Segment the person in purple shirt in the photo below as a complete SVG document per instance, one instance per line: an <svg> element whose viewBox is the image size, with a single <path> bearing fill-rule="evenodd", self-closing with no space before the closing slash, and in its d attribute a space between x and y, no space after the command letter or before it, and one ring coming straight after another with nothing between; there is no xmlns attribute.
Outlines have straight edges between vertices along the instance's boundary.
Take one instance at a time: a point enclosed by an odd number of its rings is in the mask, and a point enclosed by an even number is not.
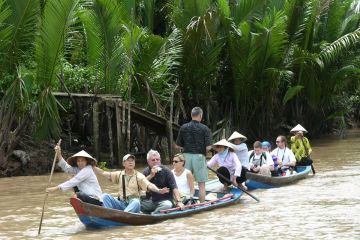
<svg viewBox="0 0 360 240"><path fill-rule="evenodd" d="M234 152L229 150L233 146L225 139L223 139L213 145L217 153L211 158L207 164L207 166L211 168L216 164L220 165L216 172L222 175L231 181L229 182L222 178L218 175L220 181L224 186L224 191L229 187L227 186L233 185L236 187L245 188L242 184L244 180L239 176L241 176L242 166L237 156Z"/></svg>

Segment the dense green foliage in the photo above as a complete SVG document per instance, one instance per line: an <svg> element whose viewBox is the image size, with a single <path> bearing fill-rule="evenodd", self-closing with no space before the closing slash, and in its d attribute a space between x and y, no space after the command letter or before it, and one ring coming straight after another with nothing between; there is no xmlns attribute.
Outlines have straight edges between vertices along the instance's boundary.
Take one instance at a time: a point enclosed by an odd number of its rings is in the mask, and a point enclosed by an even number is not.
<svg viewBox="0 0 360 240"><path fill-rule="evenodd" d="M360 0L204 0L200 1L188 0L31 0L0 0L0 51L1 129L8 128L8 132L0 135L0 142L9 141L9 134L16 132L22 121L29 118L38 122L37 135L55 137L59 132L59 105L51 92L63 89L60 79L72 93L87 90L93 93L107 93L120 95L127 99L130 85L132 101L168 117L170 97L174 96L175 113L180 112L185 119L190 108L196 105L202 106L206 111L206 122L213 128L237 129L251 137L267 137L271 133L301 123L314 133L328 131L334 119L352 114L359 108L360 64Z"/></svg>

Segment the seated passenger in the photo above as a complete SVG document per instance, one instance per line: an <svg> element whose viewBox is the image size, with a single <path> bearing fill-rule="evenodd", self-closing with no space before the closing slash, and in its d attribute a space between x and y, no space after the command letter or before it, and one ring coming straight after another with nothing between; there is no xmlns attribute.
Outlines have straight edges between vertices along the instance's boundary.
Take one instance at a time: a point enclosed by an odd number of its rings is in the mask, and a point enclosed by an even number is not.
<svg viewBox="0 0 360 240"><path fill-rule="evenodd" d="M271 176L271 171L275 170L274 169L274 163L272 159L272 158L268 152L263 152L261 146L261 141L257 141L253 143L254 150L248 152L249 157L250 171L255 173L259 173L263 175L270 176Z"/></svg>
<svg viewBox="0 0 360 240"><path fill-rule="evenodd" d="M281 160L278 160L276 155L271 154L271 143L267 141L263 141L261 144L263 153L264 152L268 152L272 158L272 159L274 163L274 171L271 171L271 175L274 176L278 176L279 174L279 170L281 170L281 168L279 168L279 165L281 165Z"/></svg>
<svg viewBox="0 0 360 240"><path fill-rule="evenodd" d="M248 148L245 142L247 139L245 136L241 134L236 131L234 131L232 135L229 137L228 141L232 143L232 147L240 162L242 166L241 174L240 178L242 183L246 181L246 172L248 172L250 167L249 165Z"/></svg>
<svg viewBox="0 0 360 240"><path fill-rule="evenodd" d="M109 180L114 183L119 184L119 192L117 198L105 193L103 196L103 203L104 207L116 209L121 210L128 212L136 213L140 212L140 201L141 191L149 190L155 192L159 194L165 194L169 192L169 188L165 188L159 189L153 184L148 181L144 175L139 172L135 170L135 155L128 154L123 157L123 162L124 170L120 171L110 172L105 171L97 167L94 168L96 173L103 176Z"/></svg>
<svg viewBox="0 0 360 240"><path fill-rule="evenodd" d="M276 156L278 162L281 162L281 167L280 169L281 173L285 173L290 167L291 169L291 173L293 170L293 166L294 168L296 164L296 160L294 155L292 151L287 147L286 148L287 142L286 137L281 135L277 137L276 142L277 148L274 149L271 153L271 154Z"/></svg>
<svg viewBox="0 0 360 240"><path fill-rule="evenodd" d="M69 158L65 161L62 156L61 152L61 148L58 144L55 148L57 154L58 166L62 168L65 173L77 174L69 180L55 187L51 187L46 189L47 192L52 192L58 190L66 191L73 188L77 189L76 194L77 198L78 198L84 202L101 206L102 204L102 192L97 178L93 170L92 166L96 165L96 160L86 152L82 150Z"/></svg>
<svg viewBox="0 0 360 240"><path fill-rule="evenodd" d="M155 192L146 192L146 199L141 202L141 211L145 213L157 213L161 210L172 208L174 204L173 200L175 201L176 205L182 209L184 209L184 205L182 202L179 191L176 184L175 178L170 169L163 165L161 165L161 160L159 152L155 150L150 150L147 154L147 161L149 166L144 169L143 173L151 183L155 184L158 188L169 188L170 192L164 194L160 194Z"/></svg>
<svg viewBox="0 0 360 240"><path fill-rule="evenodd" d="M234 152L228 150L232 148L232 144L225 139L223 139L213 145L217 153L211 158L207 164L211 169L216 163L219 167L216 172L222 175L226 178L232 182L227 181L218 175L219 180L224 186L225 191L228 186L232 184L236 187L245 188L242 184L245 179L240 179L242 169L241 164L237 156Z"/></svg>
<svg viewBox="0 0 360 240"><path fill-rule="evenodd" d="M174 168L172 172L175 178L176 183L181 197L184 204L188 202L189 200L193 198L195 192L194 183L194 178L192 174L189 170L184 167L185 165L185 159L183 155L181 154L176 154L173 159L173 164Z"/></svg>
<svg viewBox="0 0 360 240"><path fill-rule="evenodd" d="M149 190L160 194L164 194L169 192L169 188L165 188L159 189L153 184L148 181L144 175L135 170L135 156L130 154L126 154L123 158L123 165L125 169L121 171L112 172L108 172L101 169L97 167L94 168L96 173L108 179L114 183L119 184L119 191L117 199L109 194L105 193L103 194L104 207L117 209L125 212L129 212L136 213L140 212L140 201L141 191Z"/></svg>

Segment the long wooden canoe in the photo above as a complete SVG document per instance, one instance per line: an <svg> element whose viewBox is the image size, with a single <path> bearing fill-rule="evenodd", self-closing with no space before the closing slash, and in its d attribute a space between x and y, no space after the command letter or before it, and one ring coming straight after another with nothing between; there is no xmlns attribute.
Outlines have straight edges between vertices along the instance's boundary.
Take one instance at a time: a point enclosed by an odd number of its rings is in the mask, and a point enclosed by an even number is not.
<svg viewBox="0 0 360 240"><path fill-rule="evenodd" d="M168 210L155 214L131 213L102 207L83 202L77 198L70 198L70 202L82 223L87 227L92 228L102 228L132 225L143 225L152 224L169 219L184 217L200 212L228 206L237 202L242 194L242 191L236 188L231 188L229 193L213 192L207 192L217 197L202 204L195 204L188 206L183 211L176 208ZM206 187L214 187L214 185L222 185L217 181L212 180L209 184L206 184ZM195 194L199 194L197 190Z"/></svg>
<svg viewBox="0 0 360 240"><path fill-rule="evenodd" d="M287 176L282 176L274 177L266 176L249 172L246 173L246 179L247 177L246 186L250 189L266 189L270 188L279 187L285 185L291 184L301 179L303 179L307 177L311 170L311 166L298 166L297 169L297 173Z"/></svg>

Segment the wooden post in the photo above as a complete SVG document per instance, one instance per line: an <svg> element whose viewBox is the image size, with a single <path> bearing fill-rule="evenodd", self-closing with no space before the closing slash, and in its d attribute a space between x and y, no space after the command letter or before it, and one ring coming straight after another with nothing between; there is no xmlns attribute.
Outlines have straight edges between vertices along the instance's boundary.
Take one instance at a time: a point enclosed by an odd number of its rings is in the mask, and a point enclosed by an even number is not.
<svg viewBox="0 0 360 240"><path fill-rule="evenodd" d="M112 116L113 114L111 108L110 110L110 106L106 105L106 113L108 125L108 129L109 145L110 158L109 161L112 166L114 164L114 160L113 143L112 126Z"/></svg>
<svg viewBox="0 0 360 240"><path fill-rule="evenodd" d="M118 165L121 166L122 162L122 155L124 155L124 141L122 131L122 125L124 125L124 123L122 121L122 100L118 100L115 105L116 117L117 135L117 149Z"/></svg>
<svg viewBox="0 0 360 240"><path fill-rule="evenodd" d="M170 120L169 120L167 121L166 122L166 131L168 147L168 151L167 151L169 155L169 157L173 156L172 151L172 146L173 142L172 140L173 136L172 131L172 124ZM170 163L169 161L168 163Z"/></svg>
<svg viewBox="0 0 360 240"><path fill-rule="evenodd" d="M170 115L168 123L167 121L168 129L168 150L170 158L173 156L173 147L174 149L173 142L173 126L172 128L173 122L173 101L174 95L175 94L171 93L170 106Z"/></svg>
<svg viewBox="0 0 360 240"><path fill-rule="evenodd" d="M126 109L125 111L126 107L126 103L124 100L122 103L122 134L125 135L126 133Z"/></svg>
<svg viewBox="0 0 360 240"><path fill-rule="evenodd" d="M99 143L100 145L99 138L99 104L98 102L94 102L93 109L93 135L94 141L95 155L97 160L99 161L99 149L100 151Z"/></svg>

